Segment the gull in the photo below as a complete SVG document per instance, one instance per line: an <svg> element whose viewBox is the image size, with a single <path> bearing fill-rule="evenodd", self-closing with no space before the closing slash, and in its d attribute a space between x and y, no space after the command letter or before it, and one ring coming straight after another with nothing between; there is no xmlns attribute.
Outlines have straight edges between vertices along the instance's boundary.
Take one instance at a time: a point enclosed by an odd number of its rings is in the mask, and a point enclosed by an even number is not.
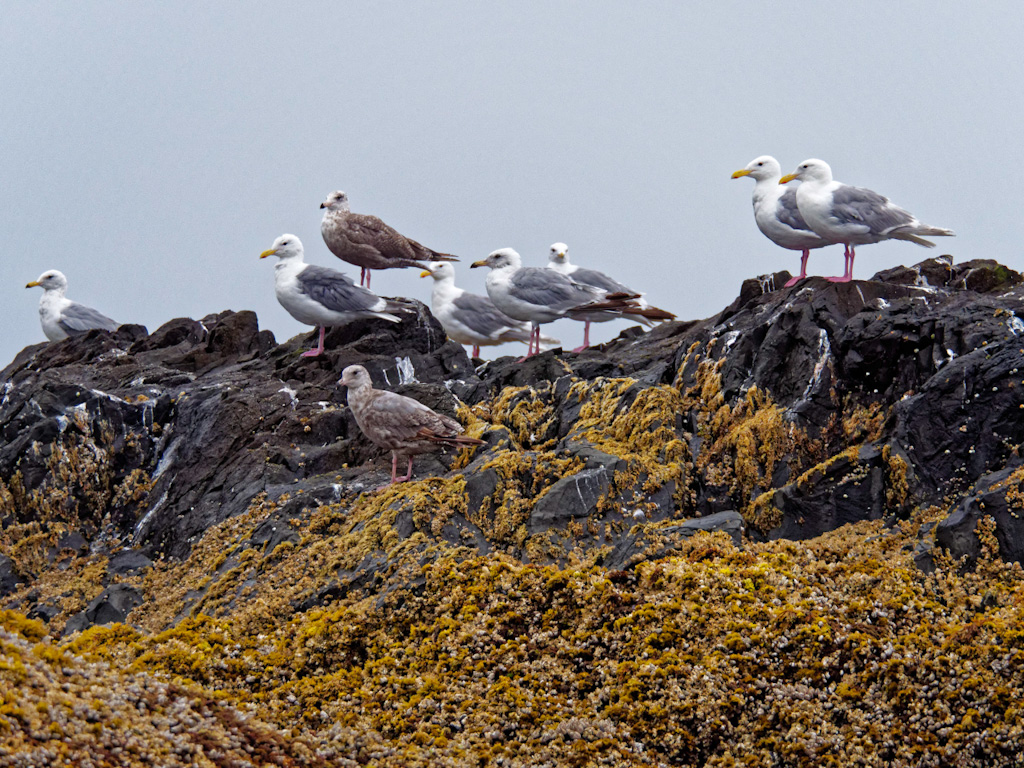
<svg viewBox="0 0 1024 768"><path fill-rule="evenodd" d="M499 311L488 297L470 293L456 286L454 280L454 267L450 262L430 262L419 277L432 277L434 281L431 300L432 312L444 328L448 337L460 344L471 345L473 357L480 357L480 346L491 346L514 341L528 343L532 340L530 323L516 320ZM546 344L559 345L559 340L543 336L540 340Z"/></svg>
<svg viewBox="0 0 1024 768"><path fill-rule="evenodd" d="M318 347L302 353L302 357L313 357L323 353L326 326L344 325L359 319L378 318L399 323L399 318L387 311L402 311L399 306L378 296L367 289L354 285L350 277L331 269L305 263L303 247L299 238L291 234L283 234L274 241L271 248L261 253L260 259L276 255L280 260L275 266L275 294L280 304L299 322L320 327Z"/></svg>
<svg viewBox="0 0 1024 768"><path fill-rule="evenodd" d="M374 389L367 369L360 365L350 365L343 370L339 384L348 387L348 404L361 431L376 445L392 452L392 473L389 485L410 480L412 476L413 455L421 453L432 452L449 447L484 445L484 441L463 435L464 429L458 421L438 413L412 398L388 391ZM399 456L406 456L408 460L406 476L396 477Z"/></svg>
<svg viewBox="0 0 1024 768"><path fill-rule="evenodd" d="M606 312L617 316L628 314L658 319L666 313L641 306L635 301L637 295L611 294L601 289L579 283L551 269L523 267L520 255L510 247L493 251L486 259L472 263L472 267L488 266L491 270L486 279L486 286L489 297L498 309L512 318L530 322L533 327L532 338L525 359L540 351L540 325L566 316L575 318L579 315L594 312Z"/></svg>
<svg viewBox="0 0 1024 768"><path fill-rule="evenodd" d="M429 261L458 261L457 257L434 251L402 235L375 216L351 212L347 194L341 190L330 193L320 207L325 210L321 224L321 233L328 248L337 257L361 268L360 285L370 288L370 270L377 269L399 268L412 266L421 268Z"/></svg>
<svg viewBox="0 0 1024 768"><path fill-rule="evenodd" d="M834 282L847 282L851 281L856 245L874 243L889 239L907 240L926 247L934 247L935 244L921 236L954 236L954 231L924 224L907 211L893 204L885 197L869 189L850 186L834 180L830 166L820 159L809 159L800 164L793 173L781 178L779 183L784 184L795 179L802 182L796 192L797 204L801 215L814 232L826 240L844 244L845 271L842 276L826 278Z"/></svg>
<svg viewBox="0 0 1024 768"><path fill-rule="evenodd" d="M68 283L64 274L57 270L48 270L40 275L37 279L26 284L26 288L35 287L42 287L44 291L39 303L39 314L43 332L49 341L58 341L96 329L115 331L119 324L96 310L65 298Z"/></svg>
<svg viewBox="0 0 1024 768"><path fill-rule="evenodd" d="M744 168L733 173L731 178L735 179L748 176L754 179L753 202L755 221L762 234L783 248L802 251L800 273L786 282L785 287L790 287L806 277L806 267L810 250L832 244L811 230L799 212L796 199L796 189L780 187L779 182L782 176L781 166L774 157L764 155L753 160Z"/></svg>
<svg viewBox="0 0 1024 768"><path fill-rule="evenodd" d="M565 243L557 242L550 246L548 268L567 276L574 282L604 290L610 295L617 294L634 296L637 306L647 309L651 309L641 295L602 272L581 267L570 262L568 254L568 247ZM616 316L603 312L573 314L575 319L585 321L584 339L582 345L572 351L579 352L589 347L589 330L591 322L605 322L616 319ZM652 320L638 314L637 320L648 327L654 326ZM675 316L662 310L657 310L666 316L655 319L674 319Z"/></svg>

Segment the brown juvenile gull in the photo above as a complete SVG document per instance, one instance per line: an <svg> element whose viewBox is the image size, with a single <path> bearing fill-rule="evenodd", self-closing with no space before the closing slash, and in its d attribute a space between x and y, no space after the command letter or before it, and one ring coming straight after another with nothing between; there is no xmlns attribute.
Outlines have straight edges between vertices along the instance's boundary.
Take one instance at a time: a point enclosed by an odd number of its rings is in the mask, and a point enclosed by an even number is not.
<svg viewBox="0 0 1024 768"><path fill-rule="evenodd" d="M362 365L350 365L344 369L339 384L348 387L348 404L361 431L375 444L392 452L392 473L389 485L410 480L412 476L413 454L437 451L447 447L484 445L484 441L462 435L464 428L454 419L438 413L414 399L390 391L374 389L368 371ZM407 474L397 478L398 456L406 456L408 460Z"/></svg>
<svg viewBox="0 0 1024 768"><path fill-rule="evenodd" d="M814 232L831 243L844 243L845 270L842 276L826 278L833 282L847 282L851 281L855 254L854 245L875 243L889 239L907 240L928 248L936 245L922 236L954 236L951 230L924 224L910 213L892 203L885 197L869 189L850 186L834 180L830 166L820 159L809 159L800 164L795 172L781 178L779 183L784 184L794 180L802 181L795 195L800 214Z"/></svg>
<svg viewBox="0 0 1024 768"><path fill-rule="evenodd" d="M801 251L800 273L786 282L785 287L790 287L806 277L806 271L810 250L833 244L814 233L799 213L796 198L796 188L782 188L778 183L782 176L780 163L773 157L765 155L754 159L744 168L732 173L732 179L748 176L755 180L752 201L757 228L768 238L783 248Z"/></svg>
<svg viewBox="0 0 1024 768"><path fill-rule="evenodd" d="M317 356L323 352L326 326L344 325L358 319L378 318L394 322L401 320L390 312L403 310L400 306L376 295L367 289L355 285L348 276L328 268L306 264L303 259L303 247L299 238L291 234L285 234L278 237L269 249L260 254L260 259L275 255L280 259L275 268L275 294L280 304L296 319L300 322L320 327L319 342L316 348L303 353L304 357Z"/></svg>
<svg viewBox="0 0 1024 768"><path fill-rule="evenodd" d="M409 267L423 267L430 261L458 261L457 257L434 251L402 235L375 216L351 212L347 195L344 191L335 191L330 194L320 207L325 210L321 224L322 236L330 251L338 258L362 268L360 284L370 288L370 270Z"/></svg>
<svg viewBox="0 0 1024 768"><path fill-rule="evenodd" d="M67 280L64 274L57 270L47 270L35 280L26 284L26 288L41 287L45 290L39 302L39 313L43 332L49 341L58 341L96 329L111 331L116 330L119 324L96 310L65 298Z"/></svg>
<svg viewBox="0 0 1024 768"><path fill-rule="evenodd" d="M490 266L486 281L488 295L498 309L512 318L530 322L533 327L533 340L524 359L539 352L540 325L567 316L577 320L590 313L606 313L616 317L625 315L646 317L650 319L670 319L671 315L661 310L641 306L636 300L640 297L636 294L609 293L602 289L579 283L551 269L523 267L519 253L509 247L493 251L486 259L472 263L472 267Z"/></svg>
<svg viewBox="0 0 1024 768"><path fill-rule="evenodd" d="M480 346L490 346L517 341L528 344L531 340L531 328L529 323L516 320L499 311L488 297L470 293L454 284L454 266L447 262L431 262L420 276L433 278L431 310L449 337L458 343L471 345L473 357L480 357ZM543 335L540 340L546 345L557 346L560 341Z"/></svg>
<svg viewBox="0 0 1024 768"><path fill-rule="evenodd" d="M559 242L550 245L549 262L548 267L568 277L575 282L604 290L609 294L616 294L636 296L635 303L642 308L656 310L656 308L650 308L642 295L600 271L581 267L570 262L568 254L568 246L564 243ZM601 312L574 314L574 319L583 320L585 324L583 344L572 351L579 352L589 347L589 330L591 322L605 322L616 319L616 316ZM655 320L675 319L673 314L660 310L656 311L664 313L661 317L650 318L640 315L634 315L639 322L652 328Z"/></svg>

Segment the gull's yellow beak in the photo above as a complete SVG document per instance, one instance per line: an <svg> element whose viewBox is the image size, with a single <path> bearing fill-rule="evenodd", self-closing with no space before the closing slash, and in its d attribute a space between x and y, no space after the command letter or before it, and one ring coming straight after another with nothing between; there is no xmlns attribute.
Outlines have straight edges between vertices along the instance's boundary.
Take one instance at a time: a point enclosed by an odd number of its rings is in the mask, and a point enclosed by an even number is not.
<svg viewBox="0 0 1024 768"><path fill-rule="evenodd" d="M471 268L488 266L488 264L486 260L480 260L470 264Z"/></svg>
<svg viewBox="0 0 1024 768"><path fill-rule="evenodd" d="M731 176L732 179L736 179L742 177L750 175L750 171L746 169L742 169L734 172Z"/></svg>
<svg viewBox="0 0 1024 768"><path fill-rule="evenodd" d="M36 287L40 286L41 284L37 281L32 281L28 283L27 283L25 287L27 288Z"/></svg>
<svg viewBox="0 0 1024 768"><path fill-rule="evenodd" d="M420 273L419 277L422 278L427 277L432 275L432 274L429 270L425 270Z"/></svg>
<svg viewBox="0 0 1024 768"><path fill-rule="evenodd" d="M789 174L779 179L779 184L785 184L797 178L796 174Z"/></svg>
<svg viewBox="0 0 1024 768"><path fill-rule="evenodd" d="M276 249L268 249L260 254L260 259L266 258L270 256L275 255L277 251Z"/></svg>

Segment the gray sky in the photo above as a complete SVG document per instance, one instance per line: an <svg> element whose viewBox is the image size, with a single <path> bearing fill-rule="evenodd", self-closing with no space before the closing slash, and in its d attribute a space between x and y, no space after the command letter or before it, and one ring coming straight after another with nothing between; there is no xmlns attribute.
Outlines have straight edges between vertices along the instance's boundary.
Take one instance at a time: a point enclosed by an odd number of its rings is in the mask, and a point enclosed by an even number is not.
<svg viewBox="0 0 1024 768"><path fill-rule="evenodd" d="M319 233L320 203L334 188L348 191L354 211L373 214L432 248L461 256L456 284L483 293L483 274L467 265L499 247L514 246L528 264L543 266L551 242L566 241L574 262L604 270L683 319L707 317L732 301L743 278L798 265L799 254L778 248L760 235L752 219L751 180L728 177L759 154L775 154L787 172L809 156L827 160L840 181L876 189L929 223L957 230L933 252L902 241L860 247L854 277L948 251L958 260L987 257L1024 269L1016 236L1021 196L1012 169L1021 166L1024 15L1017 3L889 2L832 3L524 2L137 3L4 2L0 17L0 164L0 231L4 236L0 368L24 346L44 340L36 312L40 291L23 287L49 267L66 272L70 298L153 330L171 318L251 308L280 341L304 330L274 300L272 260L257 259L279 233L294 232L305 244L307 261L359 273L327 252ZM411 269L374 273L374 291L429 300L430 282ZM841 246L811 253L811 274L842 274ZM564 320L544 329L572 347L582 338L582 324ZM596 341L612 338L627 322L594 326Z"/></svg>

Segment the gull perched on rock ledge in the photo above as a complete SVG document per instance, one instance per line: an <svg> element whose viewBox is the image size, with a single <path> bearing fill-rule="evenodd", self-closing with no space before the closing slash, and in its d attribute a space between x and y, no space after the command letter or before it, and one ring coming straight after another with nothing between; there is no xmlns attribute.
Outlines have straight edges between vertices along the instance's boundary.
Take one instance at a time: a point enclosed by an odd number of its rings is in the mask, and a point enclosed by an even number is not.
<svg viewBox="0 0 1024 768"><path fill-rule="evenodd" d="M457 257L448 254L436 252L401 234L375 216L351 212L347 194L341 190L330 193L320 207L325 210L321 224L322 236L330 251L339 258L361 268L360 284L370 288L370 270L409 267L423 267L430 261L458 261Z"/></svg>
<svg viewBox="0 0 1024 768"><path fill-rule="evenodd" d="M782 176L781 166L774 157L765 155L754 159L748 165L732 174L732 179L748 176L755 180L752 199L756 225L762 233L776 244L786 249L802 251L799 274L786 282L785 287L790 287L806 277L806 271L810 250L833 244L815 233L804 220L798 209L795 188L780 187L779 182Z"/></svg>
<svg viewBox="0 0 1024 768"><path fill-rule="evenodd" d="M302 243L296 235L284 234L277 238L269 249L260 254L260 259L276 255L280 260L275 266L275 294L280 304L299 322L320 327L318 347L303 353L304 357L317 356L323 352L326 326L344 325L359 319L377 318L400 323L399 318L389 312L402 311L401 307L378 296L367 289L355 285L349 277L332 269L305 263Z"/></svg>
<svg viewBox="0 0 1024 768"><path fill-rule="evenodd" d="M375 444L392 452L392 470L390 484L407 481L412 478L413 455L422 453L438 451L448 447L473 446L483 445L484 441L463 435L464 429L460 423L450 417L437 413L417 400L393 392L375 389L366 368L360 365L350 365L343 370L339 384L348 387L348 404L361 431ZM399 456L408 457L407 475L397 478L397 465Z"/></svg>
<svg viewBox="0 0 1024 768"><path fill-rule="evenodd" d="M676 318L673 314L649 306L642 295L600 271L581 267L570 262L568 254L568 246L564 243L558 242L550 246L548 268L567 276L574 282L603 290L609 295L635 296L635 304L642 309L650 310L651 317L637 314L633 315L639 322L649 327L653 327L653 320L666 320ZM589 330L591 322L605 322L617 319L616 315L600 312L574 314L574 319L583 320L585 324L583 344L572 351L579 352L589 347ZM655 316L659 311L663 316Z"/></svg>
<svg viewBox="0 0 1024 768"><path fill-rule="evenodd" d="M795 194L800 214L815 233L831 242L845 244L845 270L842 276L826 278L834 282L847 282L851 281L856 245L875 243L889 239L906 240L927 247L936 245L922 236L954 236L954 231L924 224L909 212L893 204L885 197L869 189L850 186L834 180L830 166L820 159L807 159L793 173L781 178L779 183L784 184L794 180L802 181Z"/></svg>
<svg viewBox="0 0 1024 768"><path fill-rule="evenodd" d="M40 275L36 280L26 284L26 288L41 287L45 290L39 302L39 313L43 332L49 341L58 341L96 329L115 331L120 324L96 310L65 298L68 283L64 274L57 270L48 270Z"/></svg>
<svg viewBox="0 0 1024 768"><path fill-rule="evenodd" d="M430 262L420 276L433 278L431 305L432 312L444 328L448 337L460 344L471 345L473 357L480 357L480 346L492 346L510 342L530 343L532 330L529 323L511 318L500 311L488 297L472 294L454 284L454 266L447 262ZM540 340L546 345L558 345L560 341L543 335Z"/></svg>

